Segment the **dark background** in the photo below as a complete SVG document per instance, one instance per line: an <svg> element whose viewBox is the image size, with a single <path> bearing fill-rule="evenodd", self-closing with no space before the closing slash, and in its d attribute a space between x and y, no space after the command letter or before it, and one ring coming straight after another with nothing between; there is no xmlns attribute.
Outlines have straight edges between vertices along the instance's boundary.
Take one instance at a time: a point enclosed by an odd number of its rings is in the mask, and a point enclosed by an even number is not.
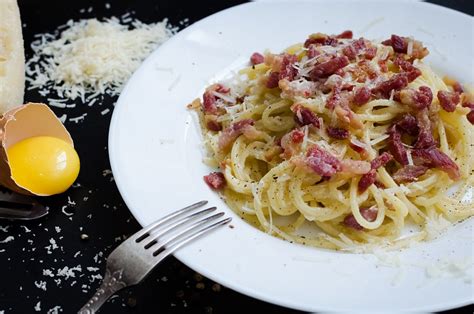
<svg viewBox="0 0 474 314"><path fill-rule="evenodd" d="M85 120L79 123L66 122L66 126L73 136L81 161L81 172L76 185L65 194L41 199L50 209L51 213L40 220L23 223L0 221L0 313L35 313L35 307L38 303L43 314L55 308L64 313L74 313L88 300L100 283L97 275L102 275L106 256L120 241L140 228L121 199L109 170L107 139L111 115L116 98L106 98L99 101L91 107L78 102L76 108L64 109L53 108L58 116L65 114L70 118L87 113ZM103 307L101 313L287 313L297 312L265 303L242 295L204 278L182 264L171 256L163 263L140 285L121 292ZM30 44L37 33L50 33L70 19L117 16L133 11L135 17L146 23L155 22L167 17L171 24L181 27L187 24L179 23L187 17L191 23L220 10L244 2L211 0L187 1L152 1L110 0L110 10L101 1L83 1L19 0L24 28L24 35L27 58L31 55ZM473 2L469 0L459 1L432 1L473 15ZM47 102L35 91L29 91L25 98L29 101ZM13 236L13 241L2 243L7 236ZM57 275L69 269L74 269L68 275ZM101 112L107 107L112 111L103 116ZM47 276L49 270L54 273L54 277ZM464 308L472 313L473 306ZM74 270L80 265L81 271Z"/></svg>

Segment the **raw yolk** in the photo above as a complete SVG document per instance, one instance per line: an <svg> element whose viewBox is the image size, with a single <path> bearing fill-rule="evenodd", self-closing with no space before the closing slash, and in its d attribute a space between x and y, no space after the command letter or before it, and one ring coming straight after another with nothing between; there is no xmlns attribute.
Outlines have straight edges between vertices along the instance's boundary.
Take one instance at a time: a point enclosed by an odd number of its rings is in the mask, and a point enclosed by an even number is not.
<svg viewBox="0 0 474 314"><path fill-rule="evenodd" d="M76 151L69 143L57 138L46 136L39 136L26 139L19 142L8 148L7 153L13 180L20 186L38 195L49 195L61 193L67 190L74 182L78 175L80 167L80 162Z"/></svg>

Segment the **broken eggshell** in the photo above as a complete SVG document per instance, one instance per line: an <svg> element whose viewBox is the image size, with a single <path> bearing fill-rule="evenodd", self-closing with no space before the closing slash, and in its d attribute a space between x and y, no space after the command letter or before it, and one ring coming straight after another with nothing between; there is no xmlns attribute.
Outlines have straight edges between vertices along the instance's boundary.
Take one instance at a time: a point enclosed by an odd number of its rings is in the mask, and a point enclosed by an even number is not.
<svg viewBox="0 0 474 314"><path fill-rule="evenodd" d="M29 195L48 196L43 194L37 194L30 191L17 184L11 175L11 170L8 159L7 149L13 145L25 139L37 136L49 136L61 139L73 146L73 141L68 131L50 108L46 104L36 103L27 103L27 104L14 108L4 113L0 120L0 184L18 193Z"/></svg>

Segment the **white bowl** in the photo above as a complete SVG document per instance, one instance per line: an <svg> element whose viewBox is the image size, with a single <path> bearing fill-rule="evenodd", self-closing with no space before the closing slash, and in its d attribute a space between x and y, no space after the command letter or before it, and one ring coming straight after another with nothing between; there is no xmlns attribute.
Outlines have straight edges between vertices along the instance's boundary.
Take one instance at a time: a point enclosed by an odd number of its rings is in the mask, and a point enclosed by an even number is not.
<svg viewBox="0 0 474 314"><path fill-rule="evenodd" d="M220 12L192 25L169 40L148 58L130 80L116 105L110 129L109 146L112 169L119 189L128 207L143 226L169 212L204 198L233 217L233 229L225 227L178 251L176 257L191 268L224 285L247 295L292 308L313 311L445 310L473 302L472 265L473 245L471 219L455 226L438 239L398 252L381 255L343 253L301 246L272 237L250 226L231 211L222 200L203 183L202 176L211 171L202 162L199 128L185 106L201 94L206 85L224 76L247 61L252 52L267 49L277 52L294 43L301 42L312 32L338 33L347 29L353 30L355 35L373 39L386 39L393 33L412 36L424 42L432 52L425 60L436 69L466 82L473 82L473 19L467 15L426 3L409 1L323 1L301 2L248 3ZM455 270L435 272L444 269Z"/></svg>

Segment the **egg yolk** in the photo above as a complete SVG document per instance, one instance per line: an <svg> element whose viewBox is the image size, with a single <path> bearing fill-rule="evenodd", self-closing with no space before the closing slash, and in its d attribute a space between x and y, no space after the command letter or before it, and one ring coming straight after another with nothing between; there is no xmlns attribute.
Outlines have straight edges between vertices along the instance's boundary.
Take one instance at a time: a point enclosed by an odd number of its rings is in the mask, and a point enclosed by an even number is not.
<svg viewBox="0 0 474 314"><path fill-rule="evenodd" d="M67 190L74 182L78 175L80 167L80 163L78 155L72 145L58 138L46 136L39 136L23 140L13 145L7 149L7 154L13 180L20 186L35 194L42 195L49 195L61 193Z"/></svg>

